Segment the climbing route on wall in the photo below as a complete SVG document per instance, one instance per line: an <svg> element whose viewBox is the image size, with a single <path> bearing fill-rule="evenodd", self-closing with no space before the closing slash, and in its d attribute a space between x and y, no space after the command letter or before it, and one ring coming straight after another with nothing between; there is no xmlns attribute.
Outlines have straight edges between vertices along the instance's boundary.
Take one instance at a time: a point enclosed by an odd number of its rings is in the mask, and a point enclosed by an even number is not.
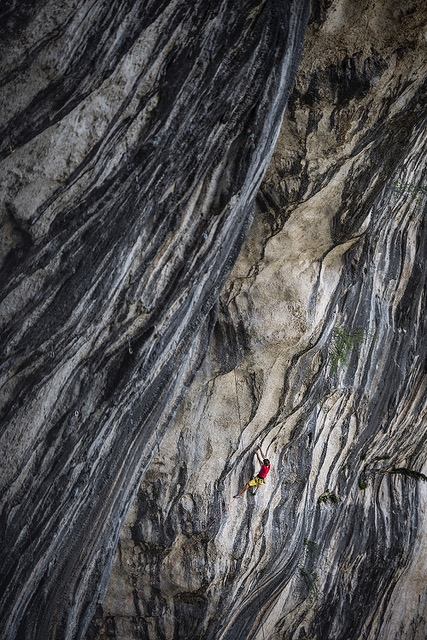
<svg viewBox="0 0 427 640"><path fill-rule="evenodd" d="M220 511L201 528L198 532L191 536L183 546L179 549L173 547L169 550L168 557L156 573L142 582L139 587L134 586L131 594L127 597L114 601L114 610L106 611L104 620L97 625L96 630L92 628L92 632L101 633L108 623L128 611L128 607L134 602L136 598L142 601L146 601L147 588L162 588L159 584L161 577L172 571L173 567L180 564L185 556L190 555L196 544L211 527L220 520L222 516L227 513L233 504L245 491L244 486L230 501L224 504ZM236 407L236 411L238 418L240 431L241 433L243 428L238 393L236 372L234 369L234 391ZM253 541L254 550L262 535L258 535ZM258 593L258 601L260 597Z"/></svg>

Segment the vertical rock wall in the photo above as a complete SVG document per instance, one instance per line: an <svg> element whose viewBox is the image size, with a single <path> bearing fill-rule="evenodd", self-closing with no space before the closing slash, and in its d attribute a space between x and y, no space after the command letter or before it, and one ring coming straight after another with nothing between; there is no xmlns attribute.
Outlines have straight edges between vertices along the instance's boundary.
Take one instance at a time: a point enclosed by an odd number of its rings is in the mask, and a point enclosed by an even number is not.
<svg viewBox="0 0 427 640"><path fill-rule="evenodd" d="M253 202L273 149L298 62L308 16L308 1L227 1L135 0L123 2L49 1L14 3L2 8L0 71L2 94L0 153L2 181L1 216L1 318L2 348L0 387L1 450L0 495L2 639L82 639L98 600L102 599L121 525L150 459L205 352L212 326L212 310L243 241L253 215Z"/></svg>
<svg viewBox="0 0 427 640"><path fill-rule="evenodd" d="M147 472L122 533L107 596L92 627L93 637L234 640L240 639L419 640L426 637L426 485L407 470L427 473L425 446L427 404L426 221L427 28L423 3L409 2L404 7L387 0L373 3L340 0L314 3L300 68L273 158L257 199L257 210L251 231L222 294L208 354L171 428ZM259 468L252 453L260 443L274 466L266 484L256 496L232 497Z"/></svg>

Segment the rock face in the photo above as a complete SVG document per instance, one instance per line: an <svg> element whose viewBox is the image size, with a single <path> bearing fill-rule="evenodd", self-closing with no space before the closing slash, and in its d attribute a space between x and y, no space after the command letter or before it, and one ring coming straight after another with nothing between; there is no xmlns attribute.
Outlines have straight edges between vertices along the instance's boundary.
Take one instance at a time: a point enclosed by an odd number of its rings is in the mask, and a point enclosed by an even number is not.
<svg viewBox="0 0 427 640"><path fill-rule="evenodd" d="M82 638L105 589L120 529L145 471L206 351L216 316L217 300L252 221L254 199L272 154L299 59L308 18L309 1L247 0L212 3L207 0L135 0L117 3L45 0L2 9L1 79L3 96L0 147L2 182L1 239L1 499L1 638L51 639Z"/></svg>
<svg viewBox="0 0 427 640"><path fill-rule="evenodd" d="M339 0L313 3L301 64L275 152L257 198L257 209L251 231L222 293L208 353L148 471L122 530L108 592L91 627L91 638L314 640L423 640L427 635L425 581L427 566L426 487L419 473L427 472L424 446L427 414L426 221L427 28L424 7L415 1L398 8L391 0L369 3ZM232 499L259 467L252 453L260 443L274 466L267 482L255 495Z"/></svg>

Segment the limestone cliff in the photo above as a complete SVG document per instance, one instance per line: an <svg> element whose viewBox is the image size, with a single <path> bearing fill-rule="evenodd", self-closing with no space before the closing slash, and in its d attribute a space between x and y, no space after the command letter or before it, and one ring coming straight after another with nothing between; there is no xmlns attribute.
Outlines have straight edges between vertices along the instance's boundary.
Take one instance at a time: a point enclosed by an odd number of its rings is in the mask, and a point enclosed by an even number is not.
<svg viewBox="0 0 427 640"><path fill-rule="evenodd" d="M3 4L1 11L1 134L1 322L2 342L0 411L2 460L0 477L1 567L1 637L45 640L82 638L106 587L119 532L149 462L205 354L216 316L216 303L252 220L254 199L272 154L298 63L309 13L308 0L226 0L218 4L205 0L131 0L123 2L44 1Z"/></svg>
<svg viewBox="0 0 427 640"><path fill-rule="evenodd" d="M257 198L257 210L251 231L222 293L207 357L149 468L122 531L108 592L91 627L91 637L233 640L333 640L423 640L427 635L425 578L427 569L426 488L420 473L427 473L425 445L427 402L426 252L427 28L424 2L397 4L389 0L372 3L336 0L314 2L300 67L274 155ZM274 466L267 483L254 496L232 497L259 468L252 454L260 443Z"/></svg>

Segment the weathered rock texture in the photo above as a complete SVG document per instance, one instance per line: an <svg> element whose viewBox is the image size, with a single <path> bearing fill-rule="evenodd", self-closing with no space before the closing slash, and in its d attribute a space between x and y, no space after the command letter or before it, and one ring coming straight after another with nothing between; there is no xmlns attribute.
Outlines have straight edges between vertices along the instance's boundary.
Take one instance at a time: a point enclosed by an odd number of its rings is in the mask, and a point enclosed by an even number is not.
<svg viewBox="0 0 427 640"><path fill-rule="evenodd" d="M427 357L426 280L427 28L424 3L364 2L314 2L301 65L276 150L257 199L258 207L248 240L223 291L207 358L145 477L120 538L108 593L91 628L93 637L232 640L243 639L423 640L427 634L426 572L427 568L426 485L394 469L426 470ZM252 464L254 447L260 442L274 466L267 484L253 497L231 498L258 467Z"/></svg>
<svg viewBox="0 0 427 640"><path fill-rule="evenodd" d="M1 239L1 321L2 343L1 380L1 638L51 639L82 638L106 586L119 531L147 465L205 352L215 316L215 305L252 220L254 198L271 156L295 74L308 18L308 0L226 0L220 4L202 0L134 0L127 2L49 1L14 3L1 11L1 65L2 105L0 147L2 182Z"/></svg>

